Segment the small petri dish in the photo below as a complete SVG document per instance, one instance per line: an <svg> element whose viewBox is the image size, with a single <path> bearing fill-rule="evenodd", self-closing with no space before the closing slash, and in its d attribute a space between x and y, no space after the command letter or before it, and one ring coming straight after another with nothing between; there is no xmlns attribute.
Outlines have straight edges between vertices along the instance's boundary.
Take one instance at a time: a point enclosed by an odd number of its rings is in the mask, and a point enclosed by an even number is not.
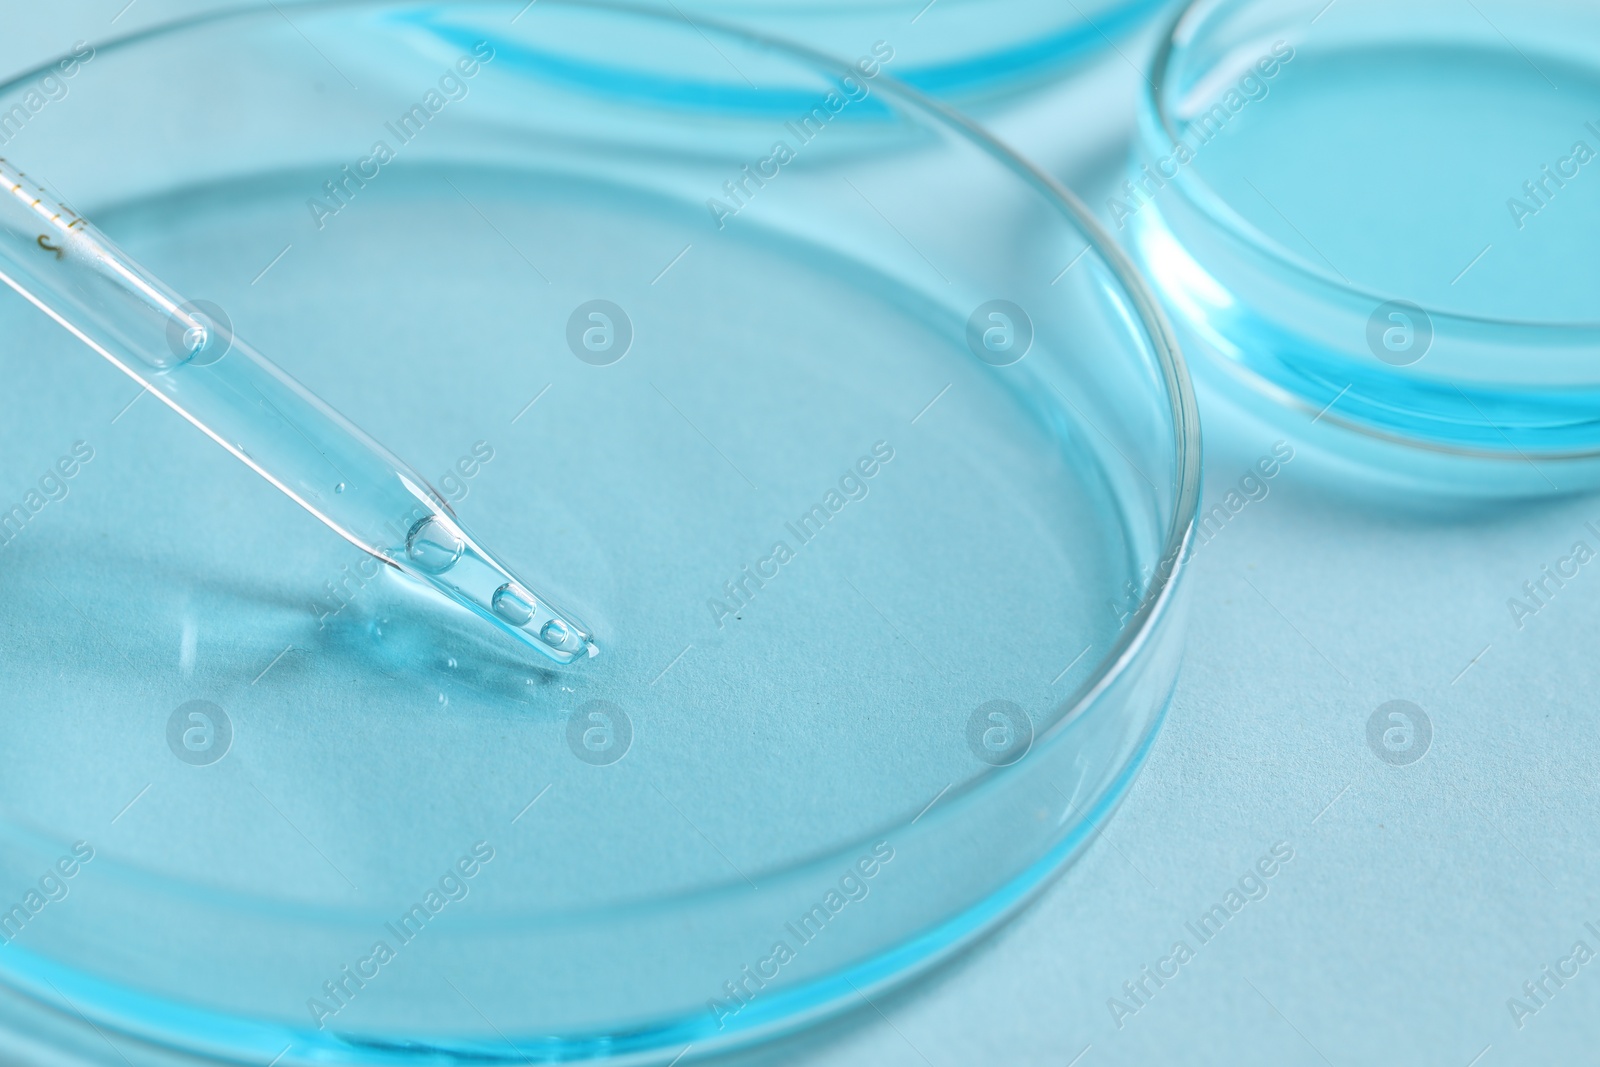
<svg viewBox="0 0 1600 1067"><path fill-rule="evenodd" d="M851 55L883 39L899 53L895 78L933 96L967 106L1006 99L1036 87L1051 84L1086 62L1110 53L1118 41L1146 26L1171 0L1091 0L1065 5L1037 0L862 0L705 0L694 9L717 17L758 27L836 55Z"/></svg>
<svg viewBox="0 0 1600 1067"><path fill-rule="evenodd" d="M1204 379L1218 382L1367 470L1467 495L1544 494L1592 487L1600 478L1600 320L1594 299L1600 268L1590 246L1600 221L1600 74L1600 9L1556 0L1504 3L1202 0L1178 16L1155 62L1151 88L1143 103L1136 170L1106 205L1205 366Z"/></svg>
<svg viewBox="0 0 1600 1067"><path fill-rule="evenodd" d="M1082 205L975 129L891 79L870 51L836 62L706 21L599 3L346 3L233 11L100 46L5 148L134 255L422 470L488 543L592 627L603 652L575 669L546 669L396 582L16 298L0 301L11 387L0 394L0 449L10 521L0 553L0 645L9 692L8 773L0 784L0 1046L13 1060L326 1064L672 1062L799 1026L930 967L1016 910L1076 853L1124 794L1155 734L1180 662L1182 557L1196 510L1198 426L1186 373L1150 294ZM0 113L29 98L53 66L0 87Z"/></svg>

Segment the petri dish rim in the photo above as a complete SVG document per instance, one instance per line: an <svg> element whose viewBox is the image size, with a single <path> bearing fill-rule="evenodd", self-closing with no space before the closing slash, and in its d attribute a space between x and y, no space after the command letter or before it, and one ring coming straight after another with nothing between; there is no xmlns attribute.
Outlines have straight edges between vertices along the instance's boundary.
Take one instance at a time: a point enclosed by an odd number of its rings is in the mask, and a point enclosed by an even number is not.
<svg viewBox="0 0 1600 1067"><path fill-rule="evenodd" d="M1180 168L1177 176L1166 180L1177 187L1205 216L1233 238L1280 267L1302 277L1337 298L1354 297L1380 304L1393 296L1337 278L1282 246L1231 208L1225 199L1190 168ZM1158 130L1175 142L1181 137L1176 121L1167 106L1166 90L1178 53L1199 30L1199 24L1227 9L1246 7L1260 0L1190 0L1175 13L1160 36L1147 84L1141 90L1143 105L1140 126L1146 149L1162 150L1165 146L1149 143L1145 135ZM1468 328L1479 327L1509 328L1534 337L1587 339L1600 346L1600 319L1584 321L1523 320L1428 310L1431 320ZM1465 448L1420 442L1340 421L1368 435L1453 454L1490 455ZM1595 454L1578 451L1574 456Z"/></svg>
<svg viewBox="0 0 1600 1067"><path fill-rule="evenodd" d="M1056 705L1065 709L1034 741L1036 747L1046 745L1094 707L1101 695L1129 670L1168 613L1192 543L1200 493L1201 441L1198 409L1187 365L1163 310L1132 261L1086 205L1073 192L959 112L885 72L874 79L876 90L967 138L1068 217L1113 275L1137 312L1165 387L1174 436L1174 479L1171 521L1149 585L1121 635L1075 694ZM147 41L221 23L280 13L270 0L164 22L96 45L97 52L125 51ZM761 48L787 54L833 74L850 74L851 64L821 52L718 19L696 17L695 25ZM762 872L767 878L788 878L906 824L898 820L852 840L835 843L825 851ZM562 7L600 8L668 23L678 21L675 14L625 0L543 0ZM653 910L672 900L714 897L744 884L735 877L672 897L609 907L610 913ZM950 790L950 799L958 804L975 800L992 785L1006 768L986 768ZM320 10L427 6L430 0L302 0ZM276 913L337 922L347 917L343 908L269 902ZM270 901L250 894L205 887L210 904L255 909ZM173 885L170 880L138 866L101 861L112 875L147 884ZM0 93L8 92L52 69L61 56L0 82ZM7 820L8 830L31 838L40 832ZM522 6L517 0L490 0L510 9Z"/></svg>

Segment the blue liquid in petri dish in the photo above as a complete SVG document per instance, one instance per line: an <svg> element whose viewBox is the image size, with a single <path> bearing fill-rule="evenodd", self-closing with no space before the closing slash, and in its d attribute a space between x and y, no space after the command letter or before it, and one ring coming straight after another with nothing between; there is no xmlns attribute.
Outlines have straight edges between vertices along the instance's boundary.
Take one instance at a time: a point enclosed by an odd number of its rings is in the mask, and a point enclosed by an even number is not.
<svg viewBox="0 0 1600 1067"><path fill-rule="evenodd" d="M878 39L892 43L899 54L897 76L918 90L967 107L1006 99L1058 80L1093 59L1109 54L1169 5L1169 0L1082 0L1068 5L1039 0L898 0L826 0L802 4L768 0L710 0L696 9L732 22L754 26L835 55L849 55Z"/></svg>
<svg viewBox="0 0 1600 1067"><path fill-rule="evenodd" d="M1533 491L1554 486L1527 469L1526 457L1583 461L1600 447L1600 376L1593 368L1600 263L1591 252L1600 219L1600 65L1592 13L1552 4L1484 12L1425 3L1398 15L1384 4L1341 4L1318 16L1318 5L1198 4L1183 16L1163 56L1164 75L1145 115L1138 166L1167 161L1178 143L1192 151L1167 187L1127 200L1134 245L1185 329L1259 390L1363 436L1491 462L1462 485L1496 467L1520 466ZM1554 478L1566 489L1589 479L1574 470Z"/></svg>
<svg viewBox="0 0 1600 1067"><path fill-rule="evenodd" d="M1579 322L1595 315L1600 262L1592 250L1600 222L1600 169L1585 166L1600 157L1600 73L1541 55L1537 61L1504 49L1430 47L1348 50L1325 54L1304 46L1283 73L1269 100L1240 114L1240 124L1195 159L1196 173L1254 228L1302 259L1369 289L1405 295L1427 309L1513 321Z"/></svg>
<svg viewBox="0 0 1600 1067"><path fill-rule="evenodd" d="M507 30L520 4L350 4L295 16L363 90L346 90L272 9L198 25L102 54L75 90L78 128L37 150L97 224L176 287L226 307L239 333L416 465L522 572L582 613L606 651L573 671L544 668L429 609L179 420L145 399L19 300L0 307L7 331L28 352L0 406L0 448L17 494L77 438L95 449L70 486L0 552L0 641L20 715L10 724L14 770L0 786L0 872L23 887L79 839L95 848L66 899L37 916L0 959L20 1027L76 1023L63 997L119 1041L285 1064L569 1061L627 1054L667 1063L684 1048L757 1038L916 972L999 921L1075 853L1124 792L1151 740L1178 666L1173 554L1193 521L1196 429L1183 372L1113 251L1089 253L1072 206L938 116L880 89L718 225L705 203L831 83L812 66L729 33L717 43L763 90L717 65L712 105L598 95L583 74L631 49L649 71L722 62L683 21L545 1ZM497 58L391 163L320 220L306 205L447 67L488 33ZM200 162L175 175L170 147L200 138ZM731 998L747 967L769 974L757 997ZM115 182L80 143L124 158ZM201 84L229 117L208 125Z"/></svg>

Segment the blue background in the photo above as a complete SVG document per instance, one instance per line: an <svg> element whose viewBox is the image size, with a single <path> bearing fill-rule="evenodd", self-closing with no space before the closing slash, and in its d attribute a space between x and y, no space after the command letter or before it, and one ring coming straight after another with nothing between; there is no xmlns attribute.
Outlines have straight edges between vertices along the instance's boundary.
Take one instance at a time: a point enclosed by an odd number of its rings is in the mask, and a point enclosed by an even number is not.
<svg viewBox="0 0 1600 1067"><path fill-rule="evenodd" d="M1301 440L1294 415L1268 426L1204 392L1207 510L1281 439L1298 447L1266 499L1250 504L1196 555L1189 578L1193 611L1187 661L1165 728L1123 807L1080 862L1013 923L935 976L819 1031L739 1058L748 1063L915 1065L1213 1063L1490 1065L1592 1060L1600 1033L1600 959L1590 963L1519 1029L1506 1002L1581 939L1600 952L1600 891L1595 636L1600 624L1600 572L1587 568L1519 630L1506 601L1580 539L1600 548L1583 523L1600 519L1595 498L1460 507L1371 497ZM1001 136L1099 203L1122 162L1152 35L1119 40L1073 83L983 114ZM80 0L45 5L6 0L0 19L0 71L9 74L67 49L77 39L99 40L209 5L190 0ZM1398 768L1378 760L1365 739L1368 716L1389 699L1413 700L1433 721L1432 748L1420 762ZM1280 841L1295 857L1205 946L1187 929ZM1106 1002L1183 939L1196 956L1119 1029ZM910 32L938 32L933 7Z"/></svg>

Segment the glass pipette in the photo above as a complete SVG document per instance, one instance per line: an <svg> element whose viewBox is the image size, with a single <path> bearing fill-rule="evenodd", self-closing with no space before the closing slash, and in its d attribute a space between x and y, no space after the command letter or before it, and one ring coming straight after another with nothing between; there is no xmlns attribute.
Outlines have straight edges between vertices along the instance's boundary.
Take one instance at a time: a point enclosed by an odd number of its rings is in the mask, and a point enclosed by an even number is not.
<svg viewBox="0 0 1600 1067"><path fill-rule="evenodd" d="M465 530L448 504L423 477L230 331L224 323L164 285L89 223L4 159L0 159L0 279L351 543L442 594L559 663L566 664L599 651L586 628L536 594Z"/></svg>

